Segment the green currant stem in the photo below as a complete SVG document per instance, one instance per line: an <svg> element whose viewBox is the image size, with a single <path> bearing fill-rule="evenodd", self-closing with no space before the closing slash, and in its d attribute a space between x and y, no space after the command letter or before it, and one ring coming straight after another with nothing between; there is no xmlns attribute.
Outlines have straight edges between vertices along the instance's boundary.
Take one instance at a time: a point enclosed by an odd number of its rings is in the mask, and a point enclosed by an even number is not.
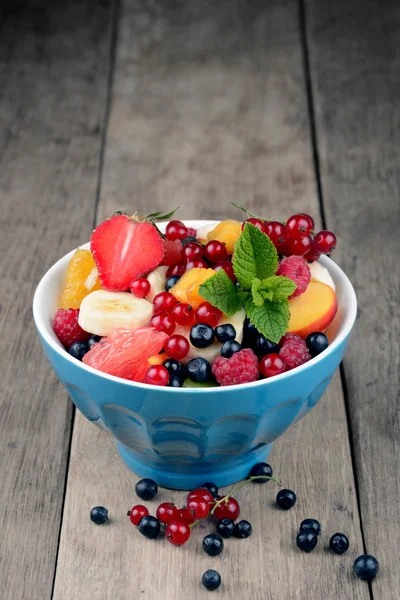
<svg viewBox="0 0 400 600"><path fill-rule="evenodd" d="M199 520L194 521L192 524L189 524L189 528L191 529L201 521Z"/></svg>
<svg viewBox="0 0 400 600"><path fill-rule="evenodd" d="M250 482L261 479L269 480L273 481L279 485L281 485L281 481L273 477L267 476L249 476L246 480L242 482L238 485L232 488L232 490L225 496L216 502L214 506L210 512L210 514L214 514L215 510L218 506L224 502L228 502L229 497L230 497Z"/></svg>

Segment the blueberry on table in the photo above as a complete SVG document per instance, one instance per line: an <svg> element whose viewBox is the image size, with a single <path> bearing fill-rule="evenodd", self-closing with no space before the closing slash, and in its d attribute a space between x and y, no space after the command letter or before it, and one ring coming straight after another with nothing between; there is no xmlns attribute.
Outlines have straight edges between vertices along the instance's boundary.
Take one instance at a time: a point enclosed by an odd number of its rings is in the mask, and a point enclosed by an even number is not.
<svg viewBox="0 0 400 600"><path fill-rule="evenodd" d="M295 504L297 499L295 493L291 490L287 489L283 489L278 492L276 498L276 502L279 508L283 510L288 510L292 508Z"/></svg>
<svg viewBox="0 0 400 600"><path fill-rule="evenodd" d="M174 387L178 388L182 387L182 380L176 375L170 375L170 377L167 386L170 387Z"/></svg>
<svg viewBox="0 0 400 600"><path fill-rule="evenodd" d="M358 557L354 562L353 569L356 575L361 579L365 581L369 581L376 577L379 570L379 564L377 560L374 556L367 554Z"/></svg>
<svg viewBox="0 0 400 600"><path fill-rule="evenodd" d="M179 281L180 277L181 276L175 275L168 277L165 284L165 289L167 292Z"/></svg>
<svg viewBox="0 0 400 600"><path fill-rule="evenodd" d="M317 536L321 535L321 531L322 529L321 525L316 519L308 518L302 521L300 525L300 531L310 531L314 532Z"/></svg>
<svg viewBox="0 0 400 600"><path fill-rule="evenodd" d="M202 323L198 323L192 327L190 333L190 340L193 346L197 348L204 348L210 346L214 341L215 337L213 328L210 325Z"/></svg>
<svg viewBox="0 0 400 600"><path fill-rule="evenodd" d="M232 357L235 353L240 351L242 349L241 344L234 340L232 340L224 343L222 347L220 352L221 356L228 359Z"/></svg>
<svg viewBox="0 0 400 600"><path fill-rule="evenodd" d="M147 501L153 499L157 495L158 491L158 487L155 481L148 478L146 478L137 482L135 489L137 496L143 500Z"/></svg>
<svg viewBox="0 0 400 600"><path fill-rule="evenodd" d="M85 354L89 351L90 348L87 342L75 342L69 347L68 351L71 356L76 359L80 361L82 361L83 358Z"/></svg>
<svg viewBox="0 0 400 600"><path fill-rule="evenodd" d="M138 528L141 534L146 537L150 539L155 539L159 535L161 527L160 525L160 521L155 517L149 515L143 517L139 522Z"/></svg>
<svg viewBox="0 0 400 600"><path fill-rule="evenodd" d="M219 588L221 584L221 577L219 573L217 571L210 569L203 574L202 579L202 583L205 588L210 591L211 591L215 590Z"/></svg>
<svg viewBox="0 0 400 600"><path fill-rule="evenodd" d="M234 536L237 538L242 539L248 538L252 533L252 527L250 523L246 520L243 520L236 524L234 532Z"/></svg>
<svg viewBox="0 0 400 600"><path fill-rule="evenodd" d="M279 345L271 341L261 334L259 334L256 339L255 348L256 354L261 357L265 356L272 353L279 353Z"/></svg>
<svg viewBox="0 0 400 600"><path fill-rule="evenodd" d="M311 552L316 547L318 538L314 532L308 531L300 531L297 535L296 539L296 543L299 549L305 552Z"/></svg>
<svg viewBox="0 0 400 600"><path fill-rule="evenodd" d="M332 551L337 554L343 554L348 550L349 546L349 540L345 534L339 533L335 533L330 539L329 545Z"/></svg>
<svg viewBox="0 0 400 600"><path fill-rule="evenodd" d="M90 514L90 518L92 522L99 525L102 524L106 523L108 520L108 511L105 507L99 506L97 506L92 508Z"/></svg>
<svg viewBox="0 0 400 600"><path fill-rule="evenodd" d="M308 348L310 355L314 357L326 350L329 345L329 342L327 337L324 333L320 332L313 332L306 337L306 344Z"/></svg>
<svg viewBox="0 0 400 600"><path fill-rule="evenodd" d="M201 357L196 357L188 362L187 367L188 374L190 378L194 381L198 383L202 383L206 382L210 379L211 375L211 366L209 362L205 359Z"/></svg>
<svg viewBox="0 0 400 600"><path fill-rule="evenodd" d="M235 528L235 524L233 520L229 518L223 518L218 521L216 526L217 532L220 536L226 539L227 539L231 538L234 534Z"/></svg>
<svg viewBox="0 0 400 600"><path fill-rule="evenodd" d="M210 556L216 556L220 554L224 549L224 545L223 540L220 535L216 534L210 534L205 536L202 543L203 550Z"/></svg>
<svg viewBox="0 0 400 600"><path fill-rule="evenodd" d="M260 462L253 466L249 474L250 477L258 477L263 476L272 477L273 473L272 467L268 463ZM263 484L269 481L269 479L253 479L253 483Z"/></svg>
<svg viewBox="0 0 400 600"><path fill-rule="evenodd" d="M217 326L214 330L217 340L221 343L223 343L235 340L236 336L236 331L233 325L229 324L223 324Z"/></svg>
<svg viewBox="0 0 400 600"><path fill-rule="evenodd" d="M215 499L218 495L218 491L219 492L218 488L215 483L211 482L207 482L203 484L199 487L207 489L213 496Z"/></svg>

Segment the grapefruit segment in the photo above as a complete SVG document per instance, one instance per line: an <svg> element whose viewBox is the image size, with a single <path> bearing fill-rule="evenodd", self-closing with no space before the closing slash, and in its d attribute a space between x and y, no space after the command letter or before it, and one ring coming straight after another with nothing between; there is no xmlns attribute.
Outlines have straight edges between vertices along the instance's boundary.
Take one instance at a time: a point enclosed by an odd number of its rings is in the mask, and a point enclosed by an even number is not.
<svg viewBox="0 0 400 600"><path fill-rule="evenodd" d="M311 281L306 291L299 296L289 300L290 318L288 332L299 335L304 339L309 334L316 331L324 331L332 321L336 314L338 306L335 291L329 286L321 282Z"/></svg>

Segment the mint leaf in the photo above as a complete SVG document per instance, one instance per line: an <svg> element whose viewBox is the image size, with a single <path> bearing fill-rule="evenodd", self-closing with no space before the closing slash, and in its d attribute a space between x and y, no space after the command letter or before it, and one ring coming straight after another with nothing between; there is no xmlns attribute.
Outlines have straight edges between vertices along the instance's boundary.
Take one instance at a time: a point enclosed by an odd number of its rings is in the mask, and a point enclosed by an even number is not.
<svg viewBox="0 0 400 600"><path fill-rule="evenodd" d="M250 320L259 332L263 334L268 339L275 343L279 342L282 336L286 333L289 322L290 314L288 301L284 300L279 302L266 300L262 306L257 306L250 297L245 304L246 313Z"/></svg>
<svg viewBox="0 0 400 600"><path fill-rule="evenodd" d="M242 233L235 245L234 251L233 262L234 271L240 286L245 290L250 290L252 287L252 283L255 278L262 280L267 278L276 272L278 264L278 259L276 250L270 239L256 227L247 222Z"/></svg>
<svg viewBox="0 0 400 600"><path fill-rule="evenodd" d="M225 272L222 269L199 286L199 294L212 305L215 306L228 316L232 316L234 314L243 306L244 299L242 294Z"/></svg>
<svg viewBox="0 0 400 600"><path fill-rule="evenodd" d="M276 301L280 301L285 300L294 293L298 286L289 278L282 276L278 276L274 275L265 279L260 283L261 289L269 292L268 299Z"/></svg>

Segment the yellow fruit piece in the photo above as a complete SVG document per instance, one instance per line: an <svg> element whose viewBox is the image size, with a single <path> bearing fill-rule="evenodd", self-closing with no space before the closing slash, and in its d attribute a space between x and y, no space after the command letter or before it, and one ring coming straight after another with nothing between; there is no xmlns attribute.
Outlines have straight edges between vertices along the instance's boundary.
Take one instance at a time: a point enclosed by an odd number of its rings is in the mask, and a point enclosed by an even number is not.
<svg viewBox="0 0 400 600"><path fill-rule="evenodd" d="M162 354L155 355L149 358L148 359L149 364L152 365L162 365L164 361L168 359L168 355L166 353L162 353Z"/></svg>
<svg viewBox="0 0 400 600"><path fill-rule="evenodd" d="M210 268L209 269L199 268L192 268L184 273L175 285L169 290L180 303L188 303L196 309L205 299L199 295L199 286L215 274L214 270Z"/></svg>
<svg viewBox="0 0 400 600"><path fill-rule="evenodd" d="M233 220L225 220L221 222L213 229L207 234L207 241L217 240L225 244L228 254L232 254L234 249L234 245L239 238L242 232L242 225L239 221Z"/></svg>
<svg viewBox="0 0 400 600"><path fill-rule="evenodd" d="M90 251L91 250L78 249L74 254L68 266L64 288L61 297L60 307L66 309L71 308L75 309L80 307L82 301L87 295L93 291L102 289L101 287L95 262Z"/></svg>

